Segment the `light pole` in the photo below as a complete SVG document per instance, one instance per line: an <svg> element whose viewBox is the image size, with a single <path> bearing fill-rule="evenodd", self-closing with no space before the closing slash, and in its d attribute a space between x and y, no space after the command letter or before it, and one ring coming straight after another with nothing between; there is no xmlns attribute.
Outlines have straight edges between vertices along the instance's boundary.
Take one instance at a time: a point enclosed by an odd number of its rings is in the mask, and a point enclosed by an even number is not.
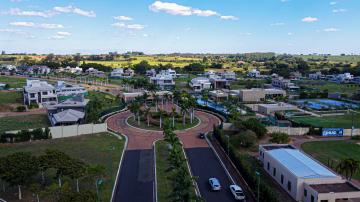
<svg viewBox="0 0 360 202"><path fill-rule="evenodd" d="M96 182L96 189L97 197L97 201L100 202L100 191L99 187L103 184L103 180L101 179L97 179Z"/></svg>
<svg viewBox="0 0 360 202"><path fill-rule="evenodd" d="M225 136L227 139L227 154L229 157L229 137L230 139L229 135L225 135Z"/></svg>
<svg viewBox="0 0 360 202"><path fill-rule="evenodd" d="M258 178L258 182L257 193L257 202L261 201L260 200L260 172L256 171L255 173Z"/></svg>

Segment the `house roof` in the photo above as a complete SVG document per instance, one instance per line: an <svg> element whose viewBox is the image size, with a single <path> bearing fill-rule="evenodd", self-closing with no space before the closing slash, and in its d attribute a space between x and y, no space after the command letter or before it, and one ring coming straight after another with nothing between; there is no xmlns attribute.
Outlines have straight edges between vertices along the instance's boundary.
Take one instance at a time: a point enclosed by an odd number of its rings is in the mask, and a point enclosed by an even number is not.
<svg viewBox="0 0 360 202"><path fill-rule="evenodd" d="M83 119L86 113L71 109L70 109L60 112L53 115L53 121L56 123L54 124L59 123L76 122L80 120L78 119Z"/></svg>
<svg viewBox="0 0 360 202"><path fill-rule="evenodd" d="M308 156L296 149L278 148L280 149L275 149L267 151L272 157L278 161L288 170L292 173L299 178L309 178L307 179L316 178L337 178L338 176L328 169Z"/></svg>
<svg viewBox="0 0 360 202"><path fill-rule="evenodd" d="M54 86L53 86L45 81L33 80L27 80L27 86L24 87L25 91L30 92L48 91L50 91L55 90Z"/></svg>

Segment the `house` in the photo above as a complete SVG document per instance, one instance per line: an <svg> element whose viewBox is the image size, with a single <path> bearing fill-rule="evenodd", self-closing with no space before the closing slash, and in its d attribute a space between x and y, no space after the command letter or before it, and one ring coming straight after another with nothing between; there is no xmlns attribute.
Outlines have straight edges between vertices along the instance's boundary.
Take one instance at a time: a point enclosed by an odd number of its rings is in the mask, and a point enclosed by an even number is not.
<svg viewBox="0 0 360 202"><path fill-rule="evenodd" d="M278 97L282 97L286 96L286 92L284 90L278 89L267 89L257 88L254 88L250 89L243 89L239 90L239 96L241 101L244 102L257 102L264 101L267 99L272 99Z"/></svg>
<svg viewBox="0 0 360 202"><path fill-rule="evenodd" d="M106 75L103 71L99 71L99 70L92 68L90 68L88 69L84 72L90 76L101 77L103 78L107 76Z"/></svg>
<svg viewBox="0 0 360 202"><path fill-rule="evenodd" d="M35 74L43 74L45 75L50 73L51 71L51 69L47 66L42 65L42 66L37 65L33 65L32 68L32 73Z"/></svg>
<svg viewBox="0 0 360 202"><path fill-rule="evenodd" d="M48 112L48 117L52 126L65 125L69 125L78 124L82 123L85 117L86 106L88 102L88 100L84 99L84 96L79 94L79 95L70 98L58 103L54 104L46 104L44 105L46 108Z"/></svg>
<svg viewBox="0 0 360 202"><path fill-rule="evenodd" d="M177 76L176 71L171 69L166 69L168 70L162 70L161 69L160 74L166 76L171 76L172 78L176 78Z"/></svg>
<svg viewBox="0 0 360 202"><path fill-rule="evenodd" d="M122 78L124 73L124 69L122 68L117 68L115 69L110 73L110 77L113 78Z"/></svg>
<svg viewBox="0 0 360 202"><path fill-rule="evenodd" d="M156 85L162 90L170 90L174 88L175 86L175 81L173 80L173 76L169 74L167 75L159 74L154 77L150 77L150 83L152 83Z"/></svg>
<svg viewBox="0 0 360 202"><path fill-rule="evenodd" d="M236 80L236 76L235 72L229 71L225 71L221 73L220 74L221 78L228 80Z"/></svg>
<svg viewBox="0 0 360 202"><path fill-rule="evenodd" d="M83 69L79 67L71 68L73 67L68 66L65 68L61 70L64 72L66 72L76 74L81 74L83 71Z"/></svg>
<svg viewBox="0 0 360 202"><path fill-rule="evenodd" d="M254 69L252 70L248 73L248 77L256 78L260 77L261 74L259 73L261 72L255 69Z"/></svg>
<svg viewBox="0 0 360 202"><path fill-rule="evenodd" d="M209 80L210 80L212 87L212 88L216 90L221 89L225 89L229 88L229 84L228 80L227 80L216 75L215 76L211 76Z"/></svg>
<svg viewBox="0 0 360 202"><path fill-rule="evenodd" d="M309 79L314 80L321 80L326 78L324 74L323 76L321 72L317 72L315 73L309 74L308 77Z"/></svg>
<svg viewBox="0 0 360 202"><path fill-rule="evenodd" d="M277 78L273 78L272 81L271 85L276 88L287 89L291 91L295 91L299 89L300 88L291 82L291 80L285 79L284 79L281 77Z"/></svg>
<svg viewBox="0 0 360 202"><path fill-rule="evenodd" d="M193 78L189 83L189 86L192 88L194 92L200 92L204 90L212 88L211 87L211 83L209 79L204 77L195 77L197 78Z"/></svg>
<svg viewBox="0 0 360 202"><path fill-rule="evenodd" d="M229 95L227 95L229 94L221 90L212 90L214 91L209 91L209 97L213 100L217 102L222 101L223 101L227 100Z"/></svg>
<svg viewBox="0 0 360 202"><path fill-rule="evenodd" d="M152 77L156 76L156 70L154 69L149 69L151 70L146 70L145 76L146 75L148 77Z"/></svg>
<svg viewBox="0 0 360 202"><path fill-rule="evenodd" d="M308 202L330 202L341 201L353 198L360 198L360 188L351 182L344 179L331 170L301 151L295 148L294 146L286 144L271 144L267 145L259 145L259 159L261 162L265 171L281 186L295 201Z"/></svg>
<svg viewBox="0 0 360 202"><path fill-rule="evenodd" d="M45 81L35 80L27 80L26 84L27 85L23 87L23 90L24 104L29 105L33 103L39 104L48 103L57 103L57 96L55 88L53 85L49 84Z"/></svg>
<svg viewBox="0 0 360 202"><path fill-rule="evenodd" d="M275 114L275 112L286 111L293 110L297 110L298 108L296 106L289 104L281 102L274 104L259 104L258 107L258 112L262 114L268 115Z"/></svg>
<svg viewBox="0 0 360 202"><path fill-rule="evenodd" d="M12 65L1 65L0 69L2 69L8 71L16 71L17 70L16 66Z"/></svg>
<svg viewBox="0 0 360 202"><path fill-rule="evenodd" d="M348 73L344 73L342 74L338 74L335 79L334 81L340 83L348 83L352 81L354 77L352 74Z"/></svg>
<svg viewBox="0 0 360 202"><path fill-rule="evenodd" d="M208 70L210 71L205 72L204 76L210 78L216 76L216 72L212 70Z"/></svg>
<svg viewBox="0 0 360 202"><path fill-rule="evenodd" d="M155 97L153 95L154 93L149 91L140 91L138 92L122 92L120 95L120 96L125 103L133 102L131 101L135 100L135 98L143 96L146 93L148 96L147 100L153 101ZM168 98L171 97L172 97L173 93L170 91L157 91L156 93L155 91L155 95L160 98L165 98L168 94Z"/></svg>
<svg viewBox="0 0 360 202"><path fill-rule="evenodd" d="M57 83L55 85L56 93L58 97L59 100L62 100L66 98L81 94L82 95L87 95L88 92L87 91L83 86L72 84L66 83L63 81L57 81Z"/></svg>

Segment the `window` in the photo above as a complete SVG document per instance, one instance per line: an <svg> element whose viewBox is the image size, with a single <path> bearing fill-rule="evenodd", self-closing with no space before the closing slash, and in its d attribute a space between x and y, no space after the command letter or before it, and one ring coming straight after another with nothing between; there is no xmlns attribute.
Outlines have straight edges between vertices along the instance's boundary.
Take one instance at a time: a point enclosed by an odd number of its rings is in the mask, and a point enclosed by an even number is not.
<svg viewBox="0 0 360 202"><path fill-rule="evenodd" d="M288 191L291 192L291 183L292 182L288 181L287 186Z"/></svg>
<svg viewBox="0 0 360 202"><path fill-rule="evenodd" d="M46 92L42 92L43 95L48 95L48 92L44 91Z"/></svg>
<svg viewBox="0 0 360 202"><path fill-rule="evenodd" d="M314 202L315 200L313 195L311 195L311 202Z"/></svg>
<svg viewBox="0 0 360 202"><path fill-rule="evenodd" d="M284 181L284 177L282 173L281 175L281 183L282 185Z"/></svg>
<svg viewBox="0 0 360 202"><path fill-rule="evenodd" d="M308 190L304 189L304 196L307 197L307 191Z"/></svg>
<svg viewBox="0 0 360 202"><path fill-rule="evenodd" d="M35 93L31 93L30 96L32 98L36 97L35 96Z"/></svg>
<svg viewBox="0 0 360 202"><path fill-rule="evenodd" d="M328 202L328 200L322 200L319 202Z"/></svg>
<svg viewBox="0 0 360 202"><path fill-rule="evenodd" d="M276 168L273 168L273 176L276 176Z"/></svg>
<svg viewBox="0 0 360 202"><path fill-rule="evenodd" d="M270 170L270 163L268 161L267 166L267 170Z"/></svg>

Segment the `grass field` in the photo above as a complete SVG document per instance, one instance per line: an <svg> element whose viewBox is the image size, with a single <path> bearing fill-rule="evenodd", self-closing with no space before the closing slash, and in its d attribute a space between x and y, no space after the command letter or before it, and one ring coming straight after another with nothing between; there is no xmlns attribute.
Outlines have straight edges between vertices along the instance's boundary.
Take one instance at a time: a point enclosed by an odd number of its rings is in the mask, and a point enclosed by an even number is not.
<svg viewBox="0 0 360 202"><path fill-rule="evenodd" d="M157 181L157 185L158 201L160 202L164 202L168 201L168 197L172 190L171 189L171 180L169 180L169 173L168 171L169 167L169 163L167 159L168 159L169 155L167 145L168 144L164 141L158 141L155 146L156 150L156 161Z"/></svg>
<svg viewBox="0 0 360 202"><path fill-rule="evenodd" d="M102 134L86 135L74 137L58 139L39 141L28 143L23 143L0 145L0 156L4 156L16 152L30 152L34 155L40 155L47 149L56 149L64 152L74 158L79 159L89 164L98 164L106 167L106 175L112 177L107 179L106 179L101 191L101 201L110 201L113 184L115 180L120 158L124 147L124 140L121 140L107 133L100 133ZM92 187L87 187L95 192L95 187L94 183L90 183ZM80 181L80 188L84 189L85 183ZM114 147L114 151L110 149Z"/></svg>
<svg viewBox="0 0 360 202"><path fill-rule="evenodd" d="M351 113L346 115L335 116L317 117L300 117L292 118L292 120L298 123L301 123L314 126L315 127L337 128L351 128L352 126L352 117ZM360 128L360 114L358 114L354 113L353 120L355 129L356 128Z"/></svg>
<svg viewBox="0 0 360 202"><path fill-rule="evenodd" d="M359 142L353 141L347 140L349 141L321 141L309 142L305 143L301 146L304 151L312 156L324 164L327 165L333 161L333 167L335 167L337 161L338 163L341 159L350 157L360 161L360 147ZM360 180L360 172L359 172L354 175L354 178Z"/></svg>
<svg viewBox="0 0 360 202"><path fill-rule="evenodd" d="M24 78L19 78L3 76L0 76L0 83L2 83L9 84L10 88L22 88L26 83L26 79Z"/></svg>
<svg viewBox="0 0 360 202"><path fill-rule="evenodd" d="M0 91L0 105L11 104L17 104L17 103L21 104L23 102L22 97L22 93L20 92L4 92Z"/></svg>
<svg viewBox="0 0 360 202"><path fill-rule="evenodd" d="M352 55L340 56L341 55L335 56L330 56L324 57L324 56L306 55L296 55L306 60L313 59L317 60L320 59L327 59L327 61L336 62L349 62L353 63L360 62L360 56L358 55L350 56Z"/></svg>
<svg viewBox="0 0 360 202"><path fill-rule="evenodd" d="M341 84L325 81L304 80L303 80L295 82L295 83L300 86L307 87L305 88L317 89L321 91L328 90L328 92L333 93L337 92L344 93L352 95L352 94L357 92L359 88L359 85L353 84Z"/></svg>
<svg viewBox="0 0 360 202"><path fill-rule="evenodd" d="M43 114L45 115L30 115L18 116L4 117L0 118L0 133L6 131L18 130L31 129L41 128L50 126L49 123L47 115Z"/></svg>

